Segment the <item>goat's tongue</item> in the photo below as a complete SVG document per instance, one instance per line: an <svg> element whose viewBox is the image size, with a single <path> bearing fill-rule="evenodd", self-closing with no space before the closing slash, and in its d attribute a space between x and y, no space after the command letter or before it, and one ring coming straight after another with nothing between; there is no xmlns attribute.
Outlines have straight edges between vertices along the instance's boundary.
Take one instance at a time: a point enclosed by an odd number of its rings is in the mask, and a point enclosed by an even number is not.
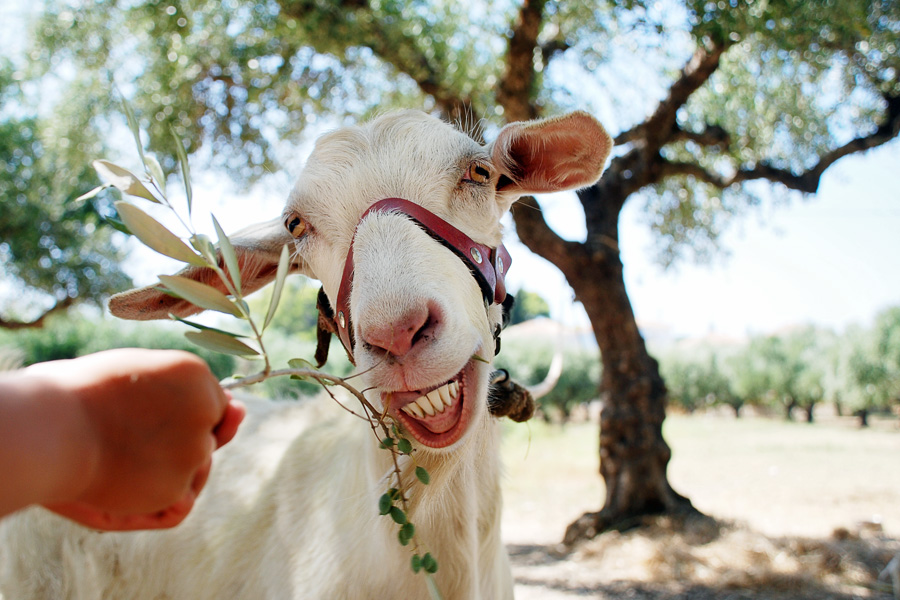
<svg viewBox="0 0 900 600"><path fill-rule="evenodd" d="M459 416L456 411L449 410L431 417L420 418L412 417L427 429L433 433L439 434L448 431L454 427L458 421Z"/></svg>

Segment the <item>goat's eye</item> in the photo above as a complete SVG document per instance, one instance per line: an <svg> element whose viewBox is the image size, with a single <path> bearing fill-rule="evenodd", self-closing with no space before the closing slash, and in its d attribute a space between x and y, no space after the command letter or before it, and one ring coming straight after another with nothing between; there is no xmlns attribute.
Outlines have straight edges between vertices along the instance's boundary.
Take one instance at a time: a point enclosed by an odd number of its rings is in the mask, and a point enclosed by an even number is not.
<svg viewBox="0 0 900 600"><path fill-rule="evenodd" d="M469 165L464 179L477 183L487 183L491 177L491 171L487 165L479 161L475 161Z"/></svg>
<svg viewBox="0 0 900 600"><path fill-rule="evenodd" d="M304 235L308 229L309 225L307 221L297 213L292 211L286 215L284 222L286 228L291 235L296 239L298 239Z"/></svg>

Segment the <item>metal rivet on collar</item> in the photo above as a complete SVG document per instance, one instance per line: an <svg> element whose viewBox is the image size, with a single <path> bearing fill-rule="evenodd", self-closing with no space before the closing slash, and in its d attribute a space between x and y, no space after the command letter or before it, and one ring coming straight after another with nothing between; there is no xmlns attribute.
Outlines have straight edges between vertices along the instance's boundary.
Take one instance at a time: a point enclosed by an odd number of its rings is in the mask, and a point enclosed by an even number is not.
<svg viewBox="0 0 900 600"><path fill-rule="evenodd" d="M478 249L478 248L473 247L470 251L471 255L476 262L480 264L482 263L483 259L481 253Z"/></svg>
<svg viewBox="0 0 900 600"><path fill-rule="evenodd" d="M340 311L338 313L338 320L341 327L342 328L346 328L344 312Z"/></svg>

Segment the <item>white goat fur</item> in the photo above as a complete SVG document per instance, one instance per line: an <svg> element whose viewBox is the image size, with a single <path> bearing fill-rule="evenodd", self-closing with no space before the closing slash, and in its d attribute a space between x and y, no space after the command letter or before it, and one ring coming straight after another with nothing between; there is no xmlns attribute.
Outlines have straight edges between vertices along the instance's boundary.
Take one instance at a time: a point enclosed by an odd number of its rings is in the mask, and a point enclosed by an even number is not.
<svg viewBox="0 0 900 600"><path fill-rule="evenodd" d="M0 522L0 590L7 599L170 599L233 598L412 599L429 597L423 576L410 570L411 551L397 543L397 525L377 513L378 498L389 487L390 455L379 448L368 426L326 399L300 403L273 403L246 399L249 415L236 438L216 454L212 476L191 515L178 527L167 531L101 534L81 527L40 508L27 509ZM448 448L430 449L414 441L416 461L431 473L431 485L413 485L409 517L422 544L438 558L437 586L447 600L497 600L513 597L507 554L501 542L498 430L487 409L487 379L491 366L470 360L472 355L493 356L493 331L502 316L496 304L487 310L478 285L462 261L401 214L373 213L359 224L355 244L355 274L350 306L357 341L364 338L367 328L396 321L417 304L428 303L440 318L434 334L407 356L389 360L368 345L357 342L354 353L359 368L367 372L359 387L372 388L371 403L381 406L380 390L421 390L449 381L466 366L466 404L471 413L467 432ZM585 114L503 128L493 146L484 147L439 120L417 112L398 112L324 136L317 144L286 206L309 221L310 232L295 244L294 269L320 280L334 307L344 262L361 214L378 199L398 196L422 205L482 243L495 247L501 240L500 218L519 195L589 185L599 177L612 144L600 125ZM247 276L271 263L282 243L293 242L279 219L234 237ZM126 294L110 309L127 318L158 318L173 310L186 315L197 309L181 304L156 310L157 292L147 288ZM477 185L461 177L473 160L491 167L490 183ZM251 290L266 283L246 281ZM408 461L404 479L412 480ZM501 174L506 186L496 191Z"/></svg>

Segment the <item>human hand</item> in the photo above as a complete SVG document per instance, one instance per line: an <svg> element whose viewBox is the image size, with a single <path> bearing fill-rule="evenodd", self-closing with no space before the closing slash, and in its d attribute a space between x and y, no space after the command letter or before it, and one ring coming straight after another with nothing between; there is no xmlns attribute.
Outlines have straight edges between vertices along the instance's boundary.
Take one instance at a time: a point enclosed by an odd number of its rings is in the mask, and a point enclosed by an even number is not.
<svg viewBox="0 0 900 600"><path fill-rule="evenodd" d="M212 452L233 438L245 413L245 409L220 387L205 362L194 355L179 351L113 350L66 361L39 364L27 369L28 374L45 378L53 382L73 404L83 426L86 466L81 475L65 483L52 501L43 504L52 511L90 527L107 530L155 529L175 526L187 516L209 475Z"/></svg>

